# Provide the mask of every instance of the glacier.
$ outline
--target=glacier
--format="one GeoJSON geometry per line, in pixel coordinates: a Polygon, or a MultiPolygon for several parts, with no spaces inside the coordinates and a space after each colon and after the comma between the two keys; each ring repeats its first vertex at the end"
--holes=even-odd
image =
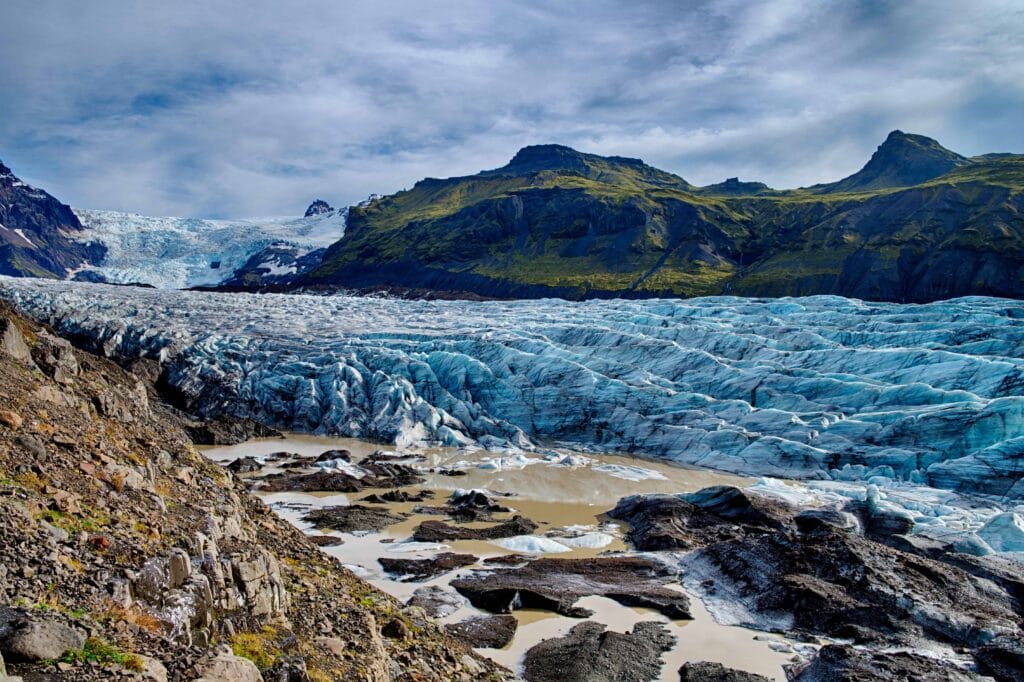
{"type": "MultiPolygon", "coordinates": [[[[300,218],[274,218],[235,220],[208,220],[191,218],[155,217],[101,210],[73,209],[86,229],[75,237],[84,242],[97,242],[106,247],[106,255],[100,265],[86,265],[67,274],[71,278],[89,272],[99,274],[110,283],[141,283],[164,289],[215,286],[231,278],[251,257],[272,246],[291,248],[296,259],[316,250],[326,248],[344,235],[348,208],[300,218]]],[[[271,260],[263,265],[270,275],[294,273],[294,267],[271,260]]]]}
{"type": "Polygon", "coordinates": [[[141,289],[56,281],[1,278],[0,296],[78,342],[122,361],[148,357],[162,363],[162,382],[185,408],[201,417],[240,415],[288,430],[374,439],[404,447],[434,444],[504,450],[505,458],[562,444],[586,451],[623,452],[744,474],[796,479],[918,484],[1019,500],[1024,491],[1024,302],[987,298],[965,298],[924,305],[872,303],[832,296],[783,299],[708,298],[683,300],[535,301],[490,302],[405,300],[385,297],[235,294],[141,289]]]}

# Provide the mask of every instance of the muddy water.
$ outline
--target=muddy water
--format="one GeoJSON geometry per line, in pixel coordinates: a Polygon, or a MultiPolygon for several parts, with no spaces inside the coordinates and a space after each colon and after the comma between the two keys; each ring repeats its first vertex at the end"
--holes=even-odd
{"type": "MultiPolygon", "coordinates": [[[[438,449],[419,452],[425,459],[411,463],[424,470],[425,482],[409,490],[427,489],[435,492],[434,500],[423,503],[392,503],[385,507],[411,516],[379,533],[340,534],[345,544],[323,550],[379,588],[404,601],[422,585],[447,585],[453,578],[473,568],[452,572],[425,582],[400,582],[382,571],[376,559],[383,556],[421,558],[443,551],[465,552],[484,558],[524,550],[520,546],[508,549],[488,541],[458,541],[433,546],[410,542],[413,529],[424,520],[445,518],[412,513],[421,504],[443,505],[450,492],[459,488],[482,488],[511,495],[499,501],[540,525],[534,535],[560,541],[560,536],[586,534],[588,546],[566,546],[564,551],[543,556],[574,558],[594,557],[606,552],[627,552],[622,524],[601,517],[622,497],[638,493],[685,492],[716,484],[747,485],[750,481],[737,476],[685,468],[623,456],[585,455],[563,466],[541,461],[538,455],[500,457],[492,453],[438,449]],[[454,477],[437,473],[448,467],[466,471],[466,475],[454,477]]],[[[673,621],[653,611],[626,607],[604,597],[585,597],[579,604],[594,611],[593,619],[623,633],[639,622],[654,620],[664,623],[678,641],[665,658],[661,680],[678,680],[678,668],[688,660],[708,660],[784,681],[782,667],[792,655],[785,640],[744,628],[718,625],[704,609],[699,599],[692,597],[693,621],[673,621]]],[[[312,458],[329,449],[343,448],[352,452],[354,461],[381,449],[379,445],[357,440],[290,435],[287,439],[256,440],[233,446],[206,448],[205,455],[224,464],[242,456],[262,457],[281,451],[312,458]]],[[[479,649],[480,653],[520,673],[522,657],[528,649],[544,639],[561,636],[581,621],[542,611],[524,610],[513,612],[520,625],[512,644],[503,649],[479,649]]],[[[327,493],[262,493],[262,498],[280,515],[305,531],[322,534],[301,519],[313,507],[353,503],[368,495],[369,491],[347,495],[327,493]]],[[[443,622],[456,622],[480,612],[467,604],[443,622]]],[[[264,473],[277,470],[271,463],[264,473]]]]}

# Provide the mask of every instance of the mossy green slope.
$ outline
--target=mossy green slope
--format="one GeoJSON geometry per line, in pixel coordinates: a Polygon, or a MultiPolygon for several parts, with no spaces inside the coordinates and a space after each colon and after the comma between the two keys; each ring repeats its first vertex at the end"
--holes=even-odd
{"type": "Polygon", "coordinates": [[[552,144],[523,148],[507,166],[473,176],[419,181],[413,188],[351,209],[346,237],[329,248],[322,265],[307,276],[302,285],[421,288],[504,297],[698,296],[724,293],[767,296],[831,293],[877,300],[922,301],[968,294],[1024,296],[1024,155],[993,155],[966,159],[923,137],[892,133],[863,171],[840,182],[796,190],[773,190],[761,184],[732,181],[702,188],[631,158],[595,156],[552,144]]]}

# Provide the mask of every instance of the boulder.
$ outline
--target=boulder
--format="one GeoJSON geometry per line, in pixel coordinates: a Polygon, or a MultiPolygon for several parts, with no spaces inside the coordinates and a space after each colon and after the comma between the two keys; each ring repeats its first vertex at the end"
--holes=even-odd
{"type": "Polygon", "coordinates": [[[328,535],[306,535],[307,540],[308,540],[319,547],[332,547],[339,546],[344,544],[344,539],[338,536],[328,535]]]}
{"type": "Polygon", "coordinates": [[[474,606],[493,613],[507,613],[520,608],[544,609],[571,617],[586,618],[592,615],[591,611],[574,605],[581,598],[587,596],[603,596],[628,606],[651,608],[671,618],[691,619],[687,595],[666,586],[677,577],[661,563],[638,557],[598,557],[587,559],[566,559],[544,558],[534,560],[521,567],[474,571],[466,576],[452,581],[451,586],[469,599],[474,606]]]}
{"type": "Polygon", "coordinates": [[[750,493],[733,486],[722,485],[705,488],[693,493],[682,495],[683,499],[697,507],[721,519],[753,528],[780,529],[786,526],[794,512],[793,508],[780,500],[750,493]]]}
{"type": "Polygon", "coordinates": [[[477,557],[471,554],[463,554],[448,552],[442,552],[431,557],[422,559],[414,559],[387,557],[380,557],[378,561],[386,572],[397,575],[402,576],[403,581],[423,581],[433,577],[477,562],[477,557]]]}
{"type": "Polygon", "coordinates": [[[227,652],[221,652],[213,658],[200,666],[198,670],[199,676],[196,682],[263,682],[263,677],[255,664],[247,659],[236,656],[227,652]]]}
{"type": "Polygon", "coordinates": [[[728,668],[717,662],[687,662],[679,670],[679,682],[772,682],[767,678],[757,674],[728,668]]]}
{"type": "Polygon", "coordinates": [[[147,682],[168,682],[168,673],[162,662],[154,658],[136,654],[135,657],[139,660],[141,669],[137,673],[139,677],[147,682]]]}
{"type": "Polygon", "coordinates": [[[351,452],[345,449],[332,449],[324,452],[315,459],[315,463],[324,463],[338,461],[351,462],[351,452]]]}
{"type": "Polygon", "coordinates": [[[23,418],[16,412],[8,410],[0,410],[0,424],[2,424],[9,429],[16,430],[23,424],[23,418]]]}
{"type": "Polygon", "coordinates": [[[229,463],[226,468],[236,474],[257,472],[262,469],[262,465],[256,458],[249,456],[236,459],[229,463]]]}
{"type": "Polygon", "coordinates": [[[359,531],[379,531],[386,527],[403,521],[406,517],[402,515],[393,514],[387,510],[359,505],[349,505],[347,506],[335,506],[312,510],[303,518],[318,528],[325,528],[341,532],[349,533],[359,531]]]}
{"type": "Polygon", "coordinates": [[[826,532],[833,529],[844,531],[856,532],[859,527],[858,519],[852,514],[836,510],[820,509],[811,509],[800,512],[794,519],[797,530],[805,534],[812,534],[826,532]]]}
{"type": "Polygon", "coordinates": [[[36,341],[31,350],[31,356],[37,366],[46,374],[59,383],[66,384],[71,383],[80,371],[79,365],[71,343],[66,340],[41,331],[36,334],[36,341]]]}
{"type": "Polygon", "coordinates": [[[31,352],[19,328],[15,325],[13,321],[4,317],[0,317],[0,351],[6,354],[16,360],[28,364],[32,364],[32,359],[31,352]]]}
{"type": "Polygon", "coordinates": [[[605,626],[595,622],[584,622],[572,628],[566,636],[546,640],[528,650],[524,659],[524,678],[529,682],[646,682],[657,679],[663,664],[660,656],[674,645],[675,639],[662,624],[655,622],[638,623],[628,634],[605,630],[605,626]]]}
{"type": "Polygon", "coordinates": [[[465,600],[453,589],[441,586],[432,585],[418,588],[414,591],[412,597],[405,603],[409,606],[416,606],[424,609],[427,614],[436,618],[442,618],[454,613],[465,605],[465,600]]]}
{"type": "Polygon", "coordinates": [[[425,542],[445,542],[459,540],[484,540],[504,538],[531,534],[538,528],[537,523],[516,514],[513,518],[488,527],[478,528],[451,525],[440,521],[425,521],[416,528],[413,534],[415,540],[425,542]]]}
{"type": "Polygon", "coordinates": [[[447,624],[445,628],[446,632],[454,637],[463,641],[473,648],[501,648],[512,642],[519,622],[511,615],[491,615],[474,617],[452,624],[447,624]]]}
{"type": "Polygon", "coordinates": [[[30,662],[58,658],[68,651],[82,648],[86,639],[84,634],[67,624],[53,619],[37,618],[21,613],[8,614],[6,625],[0,623],[0,651],[7,660],[15,662],[21,661],[30,662]]]}

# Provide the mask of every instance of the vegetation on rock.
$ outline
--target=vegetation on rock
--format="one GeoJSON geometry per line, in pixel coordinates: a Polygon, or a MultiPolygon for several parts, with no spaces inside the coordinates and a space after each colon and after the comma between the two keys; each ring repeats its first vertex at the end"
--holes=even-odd
{"type": "Polygon", "coordinates": [[[970,294],[1022,297],[1024,288],[1024,155],[989,155],[967,159],[928,138],[894,131],[860,172],[836,183],[785,191],[734,179],[702,189],[635,159],[596,156],[553,144],[523,148],[507,166],[472,176],[420,181],[411,189],[350,209],[346,237],[329,248],[320,266],[298,281],[301,286],[389,287],[461,292],[497,297],[632,297],[730,294],[762,296],[836,294],[873,300],[926,301],[970,294]]]}

